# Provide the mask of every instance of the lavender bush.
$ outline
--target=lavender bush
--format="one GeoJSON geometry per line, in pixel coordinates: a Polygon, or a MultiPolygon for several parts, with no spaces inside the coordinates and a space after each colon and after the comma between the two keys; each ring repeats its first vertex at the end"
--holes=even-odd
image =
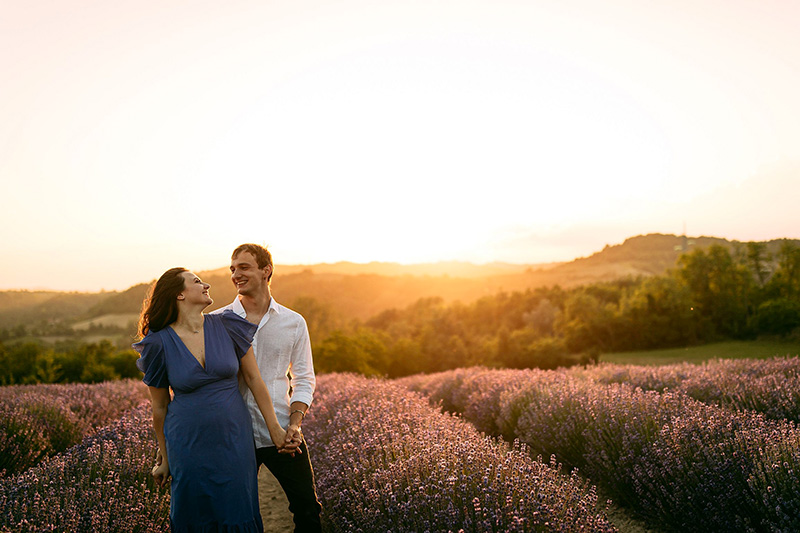
{"type": "Polygon", "coordinates": [[[766,420],[760,415],[742,412],[728,415],[719,408],[701,405],[696,412],[676,417],[661,429],[652,446],[647,449],[632,477],[639,497],[638,505],[640,512],[664,517],[675,529],[683,531],[800,531],[800,477],[795,473],[800,463],[800,437],[794,423],[766,420]]]}
{"type": "Polygon", "coordinates": [[[665,390],[680,391],[702,402],[737,410],[746,409],[762,413],[767,417],[777,420],[785,419],[800,422],[800,357],[779,357],[765,360],[740,359],[736,360],[711,360],[698,365],[686,363],[653,367],[649,366],[603,364],[585,369],[570,369],[573,375],[602,383],[626,383],[634,387],[661,392],[665,390]]]}
{"type": "Polygon", "coordinates": [[[61,454],[50,458],[21,474],[0,480],[0,530],[27,532],[72,531],[135,532],[164,532],[169,530],[169,491],[155,486],[150,475],[155,449],[155,441],[152,434],[150,409],[146,404],[126,414],[118,421],[85,438],[82,443],[61,454]]]}
{"type": "Polygon", "coordinates": [[[94,384],[53,384],[17,385],[0,387],[0,403],[21,395],[32,395],[62,400],[76,416],[88,423],[93,428],[101,427],[118,418],[124,412],[149,398],[146,386],[138,379],[128,379],[94,384]]]}
{"type": "Polygon", "coordinates": [[[482,436],[467,423],[433,409],[419,396],[392,383],[350,375],[320,375],[314,407],[305,425],[306,433],[316,452],[314,459],[319,494],[323,504],[327,531],[414,531],[478,531],[483,532],[516,531],[614,531],[613,527],[597,508],[597,497],[593,489],[575,475],[568,477],[560,473],[559,466],[532,459],[524,445],[507,446],[482,436]]]}
{"type": "Polygon", "coordinates": [[[78,384],[72,385],[33,385],[0,387],[0,475],[13,474],[23,471],[46,457],[59,453],[80,442],[83,437],[99,427],[119,418],[122,412],[145,401],[146,389],[140,381],[127,380],[93,385],[78,384]]]}
{"type": "Polygon", "coordinates": [[[514,435],[504,433],[503,428],[499,426],[497,414],[500,410],[502,398],[533,380],[538,376],[550,376],[555,374],[536,369],[524,370],[489,370],[483,367],[470,367],[433,374],[412,376],[395,380],[397,384],[404,386],[423,395],[446,411],[460,414],[480,431],[490,435],[503,435],[510,441],[514,441],[514,435]]]}
{"type": "Polygon", "coordinates": [[[87,424],[76,417],[63,402],[58,399],[26,394],[0,404],[0,474],[14,474],[26,469],[48,456],[61,451],[80,441],[87,429],[87,424]]]}
{"type": "Polygon", "coordinates": [[[464,417],[482,422],[494,415],[496,428],[527,443],[535,453],[553,454],[566,464],[577,467],[652,524],[679,531],[800,531],[800,484],[795,473],[800,465],[800,436],[793,422],[768,420],[762,415],[707,405],[678,392],[643,391],[624,384],[605,385],[592,380],[579,378],[572,372],[518,372],[516,379],[506,371],[480,370],[468,377],[459,376],[459,387],[450,387],[440,375],[406,378],[403,383],[422,389],[435,382],[434,392],[446,390],[453,398],[479,398],[489,412],[479,413],[475,403],[468,415],[462,403],[464,417]],[[484,392],[451,390],[471,386],[484,388],[484,392]],[[502,385],[516,381],[516,386],[502,385]]]}

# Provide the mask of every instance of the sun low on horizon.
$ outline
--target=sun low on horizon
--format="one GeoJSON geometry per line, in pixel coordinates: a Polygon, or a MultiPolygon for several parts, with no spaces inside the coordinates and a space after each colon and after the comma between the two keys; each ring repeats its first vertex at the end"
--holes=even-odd
{"type": "Polygon", "coordinates": [[[387,261],[407,264],[443,261],[534,263],[571,260],[638,234],[683,232],[745,241],[800,237],[800,127],[800,43],[796,37],[800,3],[743,1],[499,1],[267,2],[245,1],[201,5],[187,0],[101,3],[33,1],[6,5],[0,33],[0,170],[4,203],[0,215],[0,289],[119,290],[154,278],[178,264],[197,271],[225,267],[233,248],[244,241],[269,245],[278,264],[387,261]]]}

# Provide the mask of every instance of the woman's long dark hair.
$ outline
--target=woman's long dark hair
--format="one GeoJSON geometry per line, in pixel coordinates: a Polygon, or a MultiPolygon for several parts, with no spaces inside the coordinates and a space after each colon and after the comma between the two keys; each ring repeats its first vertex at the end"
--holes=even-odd
{"type": "Polygon", "coordinates": [[[152,285],[143,303],[138,325],[138,332],[141,337],[146,336],[149,331],[159,331],[177,320],[178,314],[177,297],[184,289],[185,278],[180,274],[189,271],[182,267],[176,267],[168,270],[152,285]]]}

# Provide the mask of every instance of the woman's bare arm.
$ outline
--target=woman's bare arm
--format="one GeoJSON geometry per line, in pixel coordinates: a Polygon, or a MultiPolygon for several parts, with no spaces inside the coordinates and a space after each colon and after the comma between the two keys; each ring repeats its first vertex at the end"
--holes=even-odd
{"type": "Polygon", "coordinates": [[[150,386],[149,390],[151,398],[151,404],[153,416],[153,426],[155,433],[162,462],[154,467],[153,474],[157,483],[162,487],[165,483],[169,474],[169,467],[166,450],[166,442],[164,434],[164,423],[170,398],[169,388],[158,388],[150,386]]]}
{"type": "Polygon", "coordinates": [[[245,355],[241,358],[240,365],[240,369],[245,382],[251,391],[266,423],[271,439],[278,449],[284,448],[285,443],[286,432],[280,425],[277,419],[272,401],[267,388],[259,371],[255,359],[252,346],[245,355]]]}

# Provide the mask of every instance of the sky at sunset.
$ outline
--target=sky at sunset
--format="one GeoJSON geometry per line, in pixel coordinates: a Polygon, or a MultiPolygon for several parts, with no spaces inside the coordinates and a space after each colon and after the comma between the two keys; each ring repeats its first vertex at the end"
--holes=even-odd
{"type": "Polygon", "coordinates": [[[683,233],[748,241],[800,236],[800,2],[720,0],[408,0],[178,1],[0,0],[0,191],[0,289],[116,290],[153,279],[174,265],[200,270],[225,266],[234,247],[243,242],[268,243],[278,264],[386,261],[412,263],[448,260],[526,263],[572,260],[642,233],[683,233]]]}

